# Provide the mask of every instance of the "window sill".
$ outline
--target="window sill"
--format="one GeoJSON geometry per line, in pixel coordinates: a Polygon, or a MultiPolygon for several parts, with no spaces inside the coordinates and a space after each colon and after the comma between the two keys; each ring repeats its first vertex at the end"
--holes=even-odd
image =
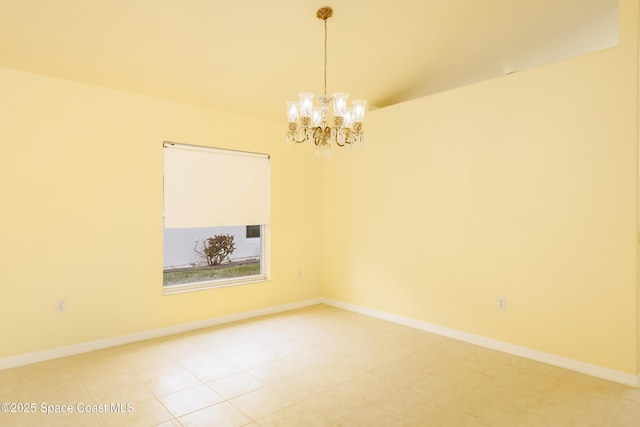
{"type": "Polygon", "coordinates": [[[229,279],[213,281],[190,283],[184,284],[163,286],[163,295],[170,295],[191,292],[234,286],[259,283],[264,282],[268,282],[269,280],[266,276],[261,275],[259,276],[247,276],[235,279],[229,279]]]}

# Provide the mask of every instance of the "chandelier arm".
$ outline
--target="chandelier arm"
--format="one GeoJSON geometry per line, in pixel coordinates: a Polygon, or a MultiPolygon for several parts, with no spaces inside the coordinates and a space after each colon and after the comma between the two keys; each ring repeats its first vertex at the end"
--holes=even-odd
{"type": "Polygon", "coordinates": [[[296,138],[296,136],[295,132],[291,132],[287,135],[292,139],[289,139],[297,144],[303,143],[309,139],[305,132],[303,134],[301,139],[296,138]]]}
{"type": "Polygon", "coordinates": [[[316,146],[320,145],[322,138],[322,134],[323,132],[321,127],[314,127],[313,130],[313,139],[314,143],[316,146]]]}

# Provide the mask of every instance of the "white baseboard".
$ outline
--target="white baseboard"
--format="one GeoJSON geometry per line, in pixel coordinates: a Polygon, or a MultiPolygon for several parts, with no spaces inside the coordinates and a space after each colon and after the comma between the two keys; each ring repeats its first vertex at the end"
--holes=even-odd
{"type": "Polygon", "coordinates": [[[386,312],[359,306],[331,299],[321,298],[324,304],[402,325],[477,345],[487,348],[522,357],[555,366],[571,370],[596,377],[635,387],[640,387],[640,376],[638,376],[567,358],[488,338],[465,332],[436,325],[406,317],[400,316],[386,312]]]}
{"type": "Polygon", "coordinates": [[[187,323],[120,336],[41,351],[14,356],[0,358],[0,370],[44,361],[102,349],[145,340],[167,336],[189,331],[210,327],[266,315],[293,310],[323,303],[321,297],[278,306],[270,307],[187,323]]]}

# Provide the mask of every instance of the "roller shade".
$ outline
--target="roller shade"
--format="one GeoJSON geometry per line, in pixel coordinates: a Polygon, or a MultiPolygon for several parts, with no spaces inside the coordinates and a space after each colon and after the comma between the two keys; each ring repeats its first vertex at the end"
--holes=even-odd
{"type": "Polygon", "coordinates": [[[270,167],[268,155],[164,142],[164,220],[165,228],[185,228],[269,224],[270,216],[270,167]]]}

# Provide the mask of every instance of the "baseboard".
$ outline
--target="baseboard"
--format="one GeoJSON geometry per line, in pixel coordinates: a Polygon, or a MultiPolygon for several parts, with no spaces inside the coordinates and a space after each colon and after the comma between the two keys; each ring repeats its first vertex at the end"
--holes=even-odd
{"type": "Polygon", "coordinates": [[[495,350],[578,372],[600,378],[635,387],[640,387],[640,376],[636,376],[626,373],[551,354],[488,338],[465,332],[436,325],[406,317],[326,298],[321,298],[322,303],[338,308],[421,330],[495,350]]]}
{"type": "Polygon", "coordinates": [[[289,311],[319,304],[323,304],[421,330],[533,360],[634,387],[640,387],[640,376],[633,375],[535,350],[457,330],[444,327],[378,310],[364,307],[326,298],[316,298],[288,304],[270,307],[161,328],[115,337],[14,356],[0,358],[0,370],[112,347],[181,333],[277,313],[289,311]]]}
{"type": "Polygon", "coordinates": [[[171,335],[253,318],[302,308],[323,303],[322,298],[316,298],[283,305],[275,306],[192,322],[115,337],[87,342],[41,351],[14,356],[0,358],[0,370],[78,354],[102,349],[171,335]]]}

